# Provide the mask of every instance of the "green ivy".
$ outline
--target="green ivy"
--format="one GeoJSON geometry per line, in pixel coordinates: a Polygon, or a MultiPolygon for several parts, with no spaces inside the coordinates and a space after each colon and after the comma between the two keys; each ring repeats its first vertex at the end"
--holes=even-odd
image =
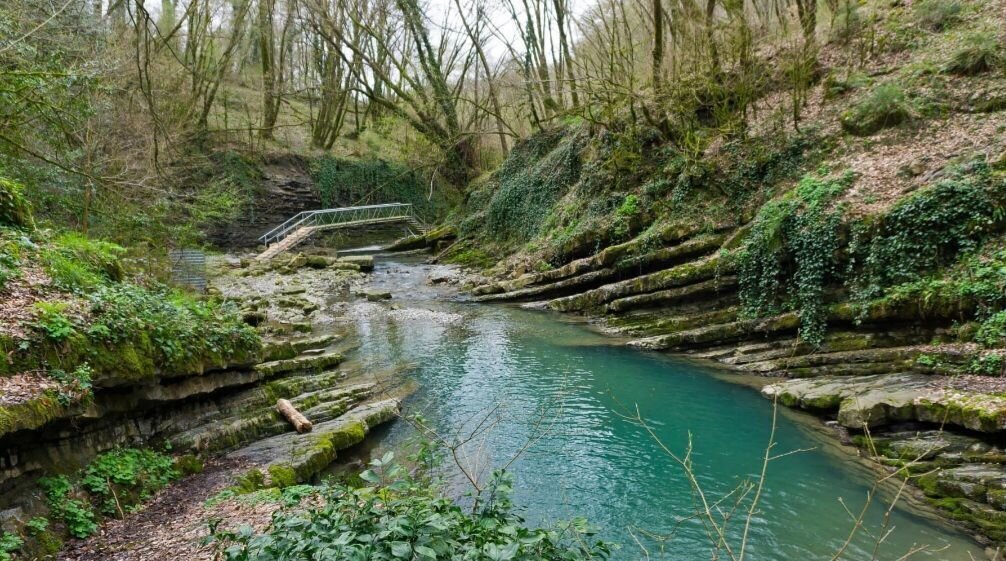
{"type": "Polygon", "coordinates": [[[864,244],[854,249],[854,260],[862,264],[861,271],[853,281],[854,291],[861,301],[881,296],[885,288],[919,280],[924,273],[952,265],[962,256],[974,252],[1002,220],[1002,210],[998,200],[991,192],[993,185],[987,169],[980,166],[966,171],[963,176],[946,180],[903,199],[885,215],[864,244]]]}
{"type": "Polygon", "coordinates": [[[494,177],[496,188],[487,204],[485,227],[488,234],[494,238],[522,243],[530,240],[538,234],[557,201],[580,177],[580,154],[582,143],[578,135],[565,138],[559,133],[543,133],[532,137],[516,146],[494,177]]]}
{"type": "Polygon", "coordinates": [[[410,166],[378,160],[361,160],[347,159],[326,155],[313,162],[312,175],[323,205],[327,208],[342,206],[399,202],[412,204],[415,211],[426,220],[433,221],[442,217],[449,205],[442,188],[434,189],[432,195],[429,181],[410,166]]]}
{"type": "Polygon", "coordinates": [[[765,204],[754,221],[751,232],[739,255],[738,269],[742,312],[747,318],[774,314],[786,309],[798,309],[801,318],[800,337],[813,344],[821,344],[825,334],[825,286],[838,277],[838,254],[843,211],[841,207],[833,208],[832,202],[852,184],[853,176],[848,173],[837,178],[804,177],[795,188],[782,197],[765,204]]]}

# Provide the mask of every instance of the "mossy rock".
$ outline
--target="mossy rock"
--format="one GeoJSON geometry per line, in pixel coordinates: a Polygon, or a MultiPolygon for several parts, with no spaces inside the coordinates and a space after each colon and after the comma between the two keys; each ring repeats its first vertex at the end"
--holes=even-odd
{"type": "Polygon", "coordinates": [[[10,226],[32,230],[35,226],[29,204],[23,195],[23,188],[20,184],[5,178],[0,177],[0,225],[10,226]]]}

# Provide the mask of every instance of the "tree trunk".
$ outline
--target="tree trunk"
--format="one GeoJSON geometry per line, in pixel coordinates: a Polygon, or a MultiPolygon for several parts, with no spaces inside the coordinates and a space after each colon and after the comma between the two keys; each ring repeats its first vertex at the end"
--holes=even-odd
{"type": "Polygon", "coordinates": [[[313,427],[312,423],[301,413],[286,399],[279,399],[276,406],[278,411],[294,428],[299,433],[306,433],[311,431],[313,427]]]}

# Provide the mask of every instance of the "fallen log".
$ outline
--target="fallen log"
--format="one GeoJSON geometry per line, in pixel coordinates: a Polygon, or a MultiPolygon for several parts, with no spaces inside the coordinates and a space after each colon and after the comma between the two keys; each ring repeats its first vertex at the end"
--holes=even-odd
{"type": "Polygon", "coordinates": [[[299,433],[303,433],[310,432],[313,427],[312,423],[291,404],[291,402],[285,399],[278,399],[276,407],[279,412],[294,428],[299,433]]]}

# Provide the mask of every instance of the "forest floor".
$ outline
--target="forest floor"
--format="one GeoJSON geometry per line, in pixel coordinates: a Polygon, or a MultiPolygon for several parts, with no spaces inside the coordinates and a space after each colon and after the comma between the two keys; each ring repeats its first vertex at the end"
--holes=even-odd
{"type": "Polygon", "coordinates": [[[267,525],[273,512],[281,505],[277,502],[262,501],[258,502],[244,501],[237,498],[221,501],[208,500],[231,486],[236,478],[248,468],[239,460],[225,458],[208,462],[202,472],[185,478],[171,485],[152,499],[142,511],[105,524],[99,533],[89,539],[69,542],[58,558],[63,561],[110,561],[211,560],[216,558],[215,547],[205,542],[210,533],[209,521],[221,520],[221,529],[236,529],[244,524],[260,529],[267,525]]]}

